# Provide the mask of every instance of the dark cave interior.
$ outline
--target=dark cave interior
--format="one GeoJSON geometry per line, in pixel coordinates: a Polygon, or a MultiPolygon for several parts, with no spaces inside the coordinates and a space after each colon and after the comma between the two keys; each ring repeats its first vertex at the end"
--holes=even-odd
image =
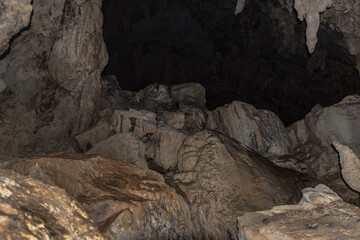
{"type": "Polygon", "coordinates": [[[337,102],[348,95],[360,93],[359,73],[356,68],[356,59],[347,52],[342,39],[342,35],[332,31],[327,24],[321,24],[318,33],[318,42],[314,53],[310,55],[307,50],[305,42],[306,23],[298,20],[294,9],[292,14],[287,13],[273,0],[248,2],[240,15],[233,15],[234,1],[226,0],[221,2],[213,0],[204,1],[182,0],[105,0],[103,4],[104,24],[104,37],[109,56],[109,62],[102,75],[116,75],[122,89],[137,91],[152,83],[171,84],[187,82],[199,82],[206,88],[207,100],[207,107],[211,109],[238,100],[252,104],[256,107],[273,111],[288,125],[302,118],[317,104],[328,106],[337,102]],[[285,26],[283,22],[294,22],[285,26]]]}

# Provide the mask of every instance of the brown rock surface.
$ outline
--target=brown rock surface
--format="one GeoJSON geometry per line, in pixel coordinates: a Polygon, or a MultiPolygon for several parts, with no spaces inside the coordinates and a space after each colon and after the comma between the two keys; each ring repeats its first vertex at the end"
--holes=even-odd
{"type": "MultiPolygon", "coordinates": [[[[10,51],[5,57],[0,59],[0,78],[6,83],[6,90],[0,94],[0,135],[0,153],[10,155],[32,154],[44,152],[53,152],[69,150],[69,137],[85,130],[94,119],[94,114],[101,90],[100,75],[107,61],[107,55],[105,45],[102,38],[102,0],[83,1],[79,0],[50,0],[48,1],[32,1],[33,13],[30,25],[21,35],[12,42],[10,51]]],[[[29,1],[11,1],[16,3],[31,2],[29,1]]]]}
{"type": "Polygon", "coordinates": [[[237,236],[236,218],[248,212],[269,209],[277,205],[295,203],[299,200],[302,186],[296,177],[300,177],[292,171],[277,167],[268,160],[242,146],[234,140],[218,133],[209,131],[203,131],[186,138],[178,152],[178,172],[172,176],[179,184],[180,188],[184,191],[190,203],[192,217],[197,233],[197,239],[233,239],[237,236]]]}
{"type": "Polygon", "coordinates": [[[1,11],[0,20],[0,56],[9,46],[10,38],[18,32],[29,24],[30,20],[31,10],[32,12],[31,0],[16,0],[18,1],[10,0],[3,0],[0,4],[0,13],[1,11]]]}
{"type": "Polygon", "coordinates": [[[348,240],[360,239],[360,231],[357,230],[360,228],[360,209],[350,204],[345,203],[339,196],[330,189],[324,185],[319,185],[315,188],[308,188],[303,190],[303,197],[298,205],[279,206],[267,211],[262,211],[254,213],[249,213],[238,218],[239,233],[238,237],[242,240],[279,240],[308,239],[321,240],[325,239],[348,240]]]}
{"type": "Polygon", "coordinates": [[[3,239],[58,239],[87,239],[100,240],[104,239],[87,215],[78,205],[78,203],[68,196],[64,190],[41,182],[35,179],[15,173],[11,171],[0,169],[0,238],[3,239]]]}
{"type": "Polygon", "coordinates": [[[22,159],[3,160],[0,166],[38,179],[44,182],[55,185],[66,190],[67,193],[75,198],[104,235],[111,239],[181,239],[192,238],[192,226],[188,207],[184,200],[171,188],[165,184],[162,176],[150,170],[140,169],[130,164],[123,163],[95,155],[71,154],[59,154],[50,156],[22,159]]]}

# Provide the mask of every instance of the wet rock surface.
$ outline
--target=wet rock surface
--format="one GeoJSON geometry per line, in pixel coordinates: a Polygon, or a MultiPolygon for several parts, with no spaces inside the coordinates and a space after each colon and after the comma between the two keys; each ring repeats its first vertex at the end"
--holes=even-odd
{"type": "Polygon", "coordinates": [[[267,211],[263,211],[246,214],[238,218],[239,235],[239,239],[246,240],[253,240],[302,239],[339,239],[343,240],[350,239],[358,239],[360,236],[360,232],[354,229],[360,228],[360,209],[350,204],[345,203],[339,196],[330,189],[324,185],[319,185],[315,188],[307,188],[303,190],[303,196],[298,205],[292,205],[279,206],[267,211]]]}
{"type": "Polygon", "coordinates": [[[96,228],[93,222],[81,208],[77,202],[66,193],[63,189],[43,183],[28,176],[24,176],[9,170],[0,169],[0,234],[2,239],[88,239],[101,240],[105,239],[96,228]]]}

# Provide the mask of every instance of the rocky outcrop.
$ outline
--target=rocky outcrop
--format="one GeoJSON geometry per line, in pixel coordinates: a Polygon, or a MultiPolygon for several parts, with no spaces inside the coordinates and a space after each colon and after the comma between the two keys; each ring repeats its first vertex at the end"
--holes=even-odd
{"type": "Polygon", "coordinates": [[[289,167],[308,174],[322,181],[339,194],[347,201],[352,198],[357,198],[359,195],[351,191],[345,184],[341,177],[337,153],[331,145],[332,141],[337,141],[352,148],[355,154],[360,154],[359,141],[360,143],[360,132],[356,130],[360,128],[360,117],[359,113],[360,103],[360,96],[349,96],[337,104],[324,108],[320,107],[315,109],[306,115],[305,119],[298,122],[289,127],[289,136],[293,144],[290,155],[284,156],[274,161],[281,165],[282,162],[289,167]]]}
{"type": "Polygon", "coordinates": [[[235,239],[237,234],[236,218],[248,212],[269,209],[277,205],[295,203],[299,200],[302,187],[297,179],[298,175],[294,172],[276,167],[268,160],[246,148],[242,147],[238,142],[221,134],[210,131],[203,131],[186,138],[178,152],[178,171],[172,176],[186,195],[189,201],[193,222],[196,227],[197,239],[235,239]]]}
{"type": "Polygon", "coordinates": [[[96,228],[85,212],[80,208],[78,203],[71,198],[63,189],[43,183],[30,177],[21,175],[8,170],[0,169],[0,176],[0,234],[2,239],[86,239],[103,240],[104,238],[96,228]]]}
{"type": "Polygon", "coordinates": [[[276,240],[281,239],[285,240],[296,239],[339,239],[343,240],[360,238],[360,232],[356,230],[360,228],[359,216],[360,218],[360,212],[358,208],[350,204],[345,203],[339,196],[330,189],[324,185],[319,185],[315,188],[308,188],[303,190],[303,196],[298,205],[279,206],[267,211],[263,211],[246,214],[238,218],[239,235],[239,239],[250,240],[276,240]]]}
{"type": "Polygon", "coordinates": [[[279,118],[272,112],[265,110],[259,110],[249,104],[236,101],[230,104],[220,107],[209,113],[207,124],[207,128],[217,130],[222,132],[226,135],[235,139],[247,147],[255,151],[270,153],[281,155],[288,154],[290,145],[289,139],[287,135],[287,130],[279,118]]]}
{"type": "Polygon", "coordinates": [[[359,192],[360,192],[360,161],[356,154],[352,151],[352,149],[347,146],[343,145],[336,141],[332,143],[338,152],[340,157],[340,163],[342,168],[341,171],[343,177],[348,185],[353,189],[359,192]]]}
{"type": "MultiPolygon", "coordinates": [[[[81,206],[106,238],[113,239],[190,239],[192,235],[192,227],[189,209],[185,201],[171,188],[166,185],[162,176],[150,170],[140,169],[130,164],[122,163],[103,157],[94,155],[90,156],[79,154],[59,154],[48,156],[24,159],[2,159],[0,166],[37,179],[49,184],[62,188],[79,202],[81,206]]],[[[47,196],[54,197],[51,193],[47,196]]]]}
{"type": "MultiPolygon", "coordinates": [[[[75,0],[67,1],[50,0],[45,2],[39,1],[32,1],[33,13],[30,26],[23,31],[11,44],[11,51],[0,59],[0,77],[6,84],[6,90],[0,93],[0,115],[1,126],[0,153],[16,155],[70,150],[69,137],[85,130],[94,121],[96,106],[99,101],[101,92],[100,75],[107,62],[107,55],[102,36],[102,25],[101,0],[82,1],[75,0]]],[[[19,4],[31,1],[10,1],[19,4]]],[[[27,13],[31,5],[24,5],[27,13]]],[[[17,5],[20,9],[23,5],[17,5]]],[[[26,17],[23,13],[20,17],[26,17]]]]}

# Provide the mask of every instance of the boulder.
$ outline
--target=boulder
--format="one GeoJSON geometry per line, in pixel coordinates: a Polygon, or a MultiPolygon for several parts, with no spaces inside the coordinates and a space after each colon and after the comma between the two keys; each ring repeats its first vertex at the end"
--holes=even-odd
{"type": "Polygon", "coordinates": [[[40,181],[8,170],[0,169],[0,231],[1,239],[84,239],[89,239],[100,240],[104,239],[103,237],[94,225],[93,221],[89,219],[86,213],[80,208],[78,203],[63,190],[55,186],[51,186],[40,181]]]}
{"type": "Polygon", "coordinates": [[[217,130],[237,140],[245,146],[250,148],[255,151],[280,155],[289,153],[290,142],[287,136],[287,132],[285,127],[281,121],[273,112],[266,110],[258,110],[252,105],[236,101],[230,104],[220,107],[209,113],[209,116],[207,122],[207,128],[217,130]]]}
{"type": "Polygon", "coordinates": [[[178,103],[182,103],[194,105],[200,108],[205,108],[206,101],[205,94],[205,89],[201,84],[197,83],[182,83],[184,84],[180,84],[172,85],[170,89],[170,95],[173,101],[178,103]]]}
{"type": "Polygon", "coordinates": [[[300,200],[302,185],[299,181],[300,176],[293,171],[279,168],[266,159],[249,149],[242,146],[236,141],[221,134],[211,131],[202,131],[186,138],[178,152],[178,171],[172,176],[189,200],[191,208],[191,215],[196,229],[197,239],[236,239],[237,233],[236,218],[248,212],[270,209],[277,205],[295,203],[300,200]]]}
{"type": "Polygon", "coordinates": [[[145,154],[145,144],[136,136],[132,133],[118,133],[120,134],[115,134],[111,136],[106,139],[95,144],[90,150],[85,153],[88,154],[100,154],[104,156],[133,164],[138,167],[143,168],[148,168],[146,161],[145,154]]]}
{"type": "Polygon", "coordinates": [[[293,144],[291,147],[291,154],[286,156],[282,156],[279,162],[291,162],[295,170],[304,172],[325,183],[332,189],[343,197],[345,201],[350,201],[351,199],[358,198],[358,194],[348,188],[341,177],[338,156],[335,150],[331,145],[332,142],[336,141],[350,147],[359,157],[360,153],[360,131],[357,130],[360,129],[360,96],[348,96],[338,103],[328,107],[314,109],[313,111],[306,115],[304,119],[295,123],[288,128],[290,140],[293,144]]]}
{"type": "Polygon", "coordinates": [[[138,168],[130,164],[118,162],[107,158],[96,155],[72,154],[59,154],[47,156],[21,159],[2,159],[0,167],[10,169],[19,173],[36,178],[46,183],[54,185],[64,189],[70,195],[76,199],[104,236],[109,239],[189,239],[192,235],[192,225],[188,205],[173,189],[166,185],[162,176],[150,170],[138,168]]]}
{"type": "Polygon", "coordinates": [[[152,146],[148,146],[147,155],[148,157],[153,159],[155,163],[160,167],[165,170],[174,169],[177,165],[178,161],[177,156],[178,151],[182,145],[183,141],[187,136],[184,132],[164,124],[159,124],[157,133],[153,137],[151,142],[149,142],[152,146]]]}
{"type": "Polygon", "coordinates": [[[319,185],[315,188],[307,188],[303,190],[303,196],[298,205],[277,206],[270,210],[266,211],[261,211],[253,213],[248,213],[238,218],[238,223],[239,231],[238,238],[244,240],[277,240],[310,239],[317,240],[328,239],[347,240],[360,238],[360,232],[356,229],[360,229],[360,212],[359,208],[345,202],[334,192],[325,185],[319,185]]]}

